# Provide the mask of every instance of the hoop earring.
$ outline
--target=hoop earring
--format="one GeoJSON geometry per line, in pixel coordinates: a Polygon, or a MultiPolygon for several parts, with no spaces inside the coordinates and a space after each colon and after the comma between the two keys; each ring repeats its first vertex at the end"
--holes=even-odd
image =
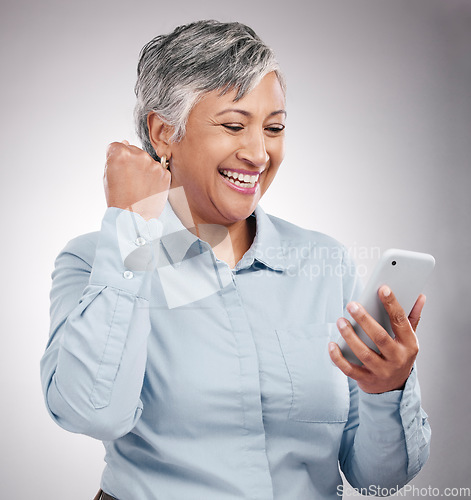
{"type": "Polygon", "coordinates": [[[167,159],[166,155],[164,155],[160,158],[160,162],[163,168],[169,170],[170,164],[169,166],[169,161],[167,159]]]}

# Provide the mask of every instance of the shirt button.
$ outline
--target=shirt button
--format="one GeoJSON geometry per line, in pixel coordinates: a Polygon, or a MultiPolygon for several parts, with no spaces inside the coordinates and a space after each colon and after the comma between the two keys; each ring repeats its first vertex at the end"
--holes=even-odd
{"type": "Polygon", "coordinates": [[[134,275],[133,274],[131,271],[127,270],[125,272],[124,270],[123,277],[126,279],[132,279],[134,275]]]}
{"type": "Polygon", "coordinates": [[[141,236],[136,238],[135,243],[138,246],[142,246],[146,244],[147,243],[144,237],[141,236]]]}

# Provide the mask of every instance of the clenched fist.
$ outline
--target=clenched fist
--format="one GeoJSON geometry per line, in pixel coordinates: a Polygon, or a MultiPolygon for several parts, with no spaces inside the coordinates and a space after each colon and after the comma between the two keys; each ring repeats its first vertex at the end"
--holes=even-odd
{"type": "Polygon", "coordinates": [[[104,176],[104,189],[108,207],[115,207],[132,211],[139,214],[147,220],[151,218],[158,218],[162,212],[168,196],[171,178],[170,172],[162,167],[160,163],[153,160],[150,155],[139,148],[125,141],[112,143],[108,146],[104,176]]]}

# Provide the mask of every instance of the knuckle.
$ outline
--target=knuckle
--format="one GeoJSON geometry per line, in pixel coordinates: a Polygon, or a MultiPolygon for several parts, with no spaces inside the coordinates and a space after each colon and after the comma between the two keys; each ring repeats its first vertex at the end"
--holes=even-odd
{"type": "Polygon", "coordinates": [[[113,142],[109,144],[107,150],[108,156],[110,156],[116,154],[121,151],[124,147],[124,145],[122,143],[118,142],[113,142]]]}
{"type": "Polygon", "coordinates": [[[116,142],[112,142],[108,144],[107,148],[107,152],[110,152],[115,150],[118,143],[116,142]]]}
{"type": "Polygon", "coordinates": [[[360,322],[364,322],[367,318],[368,316],[365,310],[363,308],[359,310],[356,317],[357,317],[357,320],[360,324],[360,322]]]}
{"type": "Polygon", "coordinates": [[[408,319],[404,313],[403,311],[394,311],[390,316],[391,322],[394,324],[398,326],[402,326],[408,323],[408,319]]]}
{"type": "Polygon", "coordinates": [[[126,146],[120,143],[111,143],[107,151],[107,164],[119,165],[126,164],[126,160],[129,156],[129,152],[126,147],[126,146]]]}
{"type": "Polygon", "coordinates": [[[413,358],[417,357],[417,356],[419,352],[419,347],[418,343],[414,343],[410,350],[411,353],[413,358]]]}
{"type": "Polygon", "coordinates": [[[373,352],[374,351],[370,350],[367,346],[360,351],[358,358],[366,364],[372,360],[373,356],[373,352]]]}
{"type": "Polygon", "coordinates": [[[382,330],[381,331],[377,331],[374,338],[375,338],[375,343],[380,350],[381,350],[381,348],[386,346],[390,340],[390,338],[388,334],[382,330]]]}
{"type": "Polygon", "coordinates": [[[345,364],[347,365],[343,365],[342,370],[345,375],[349,377],[352,377],[354,371],[353,367],[349,364],[345,364]]]}

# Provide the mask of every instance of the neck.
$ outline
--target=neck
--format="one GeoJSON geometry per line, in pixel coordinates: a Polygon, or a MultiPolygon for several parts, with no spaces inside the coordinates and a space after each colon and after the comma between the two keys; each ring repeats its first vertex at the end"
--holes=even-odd
{"type": "Polygon", "coordinates": [[[256,223],[254,218],[252,217],[229,224],[225,225],[209,223],[190,210],[184,193],[178,193],[179,190],[170,190],[169,200],[175,213],[185,227],[202,240],[207,242],[212,247],[213,251],[217,258],[225,262],[232,268],[234,267],[250,247],[254,239],[256,230],[256,223]]]}
{"type": "Polygon", "coordinates": [[[233,269],[236,265],[251,246],[255,236],[256,225],[254,218],[250,217],[249,218],[227,226],[212,224],[200,223],[196,223],[196,229],[198,237],[210,244],[216,257],[225,262],[233,269]]]}

